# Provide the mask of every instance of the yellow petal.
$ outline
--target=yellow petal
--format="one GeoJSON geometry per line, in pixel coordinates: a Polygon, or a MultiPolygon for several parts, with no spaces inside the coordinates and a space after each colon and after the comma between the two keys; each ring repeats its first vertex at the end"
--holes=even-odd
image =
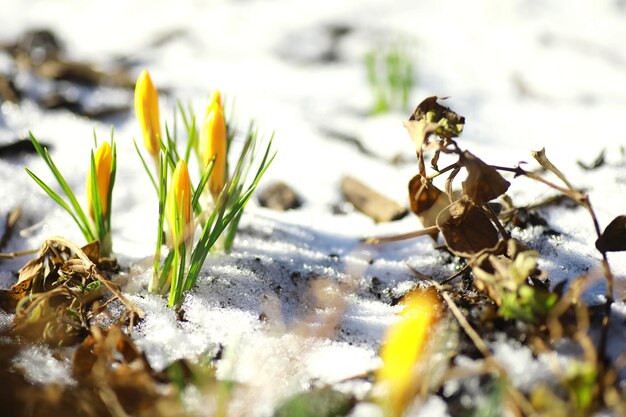
{"type": "Polygon", "coordinates": [[[224,186],[226,179],[227,136],[225,120],[223,110],[219,101],[214,101],[209,106],[207,113],[208,115],[205,121],[199,136],[199,148],[201,163],[206,167],[213,157],[215,157],[215,163],[208,182],[209,189],[214,198],[218,196],[224,186]]]}
{"type": "Polygon", "coordinates": [[[170,187],[167,197],[165,214],[168,224],[172,242],[173,245],[180,245],[184,240],[186,241],[192,238],[194,221],[191,204],[191,182],[187,166],[184,160],[180,160],[177,165],[172,175],[170,187]]]}
{"type": "Polygon", "coordinates": [[[414,395],[415,366],[421,359],[432,328],[439,317],[441,306],[437,293],[433,288],[416,290],[406,296],[402,303],[407,307],[399,314],[400,320],[389,328],[385,337],[385,343],[381,349],[380,355],[383,361],[383,366],[377,371],[377,381],[381,382],[387,389],[385,403],[396,415],[400,415],[414,395]]]}
{"type": "MultiPolygon", "coordinates": [[[[109,205],[108,198],[112,164],[112,151],[108,142],[104,142],[98,149],[94,157],[96,170],[95,174],[99,197],[103,215],[105,218],[109,210],[109,205]]],[[[91,175],[93,175],[90,169],[87,179],[87,196],[89,213],[92,218],[94,218],[94,212],[91,175]]]]}
{"type": "Polygon", "coordinates": [[[157,158],[160,151],[160,146],[159,139],[161,135],[159,112],[158,94],[147,70],[143,70],[139,76],[135,88],[135,95],[134,99],[136,116],[140,125],[144,141],[144,145],[150,154],[157,158]]]}

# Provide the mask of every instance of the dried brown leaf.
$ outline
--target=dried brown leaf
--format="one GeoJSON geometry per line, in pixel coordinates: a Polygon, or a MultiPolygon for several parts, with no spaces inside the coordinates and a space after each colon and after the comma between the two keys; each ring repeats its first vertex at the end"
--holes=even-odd
{"type": "MultiPolygon", "coordinates": [[[[409,196],[411,209],[418,217],[423,227],[427,228],[436,225],[436,220],[439,213],[449,205],[449,200],[446,194],[440,190],[430,182],[425,183],[421,182],[423,178],[419,173],[409,181],[409,196]]],[[[430,236],[436,239],[437,232],[430,236]]]]}
{"type": "Polygon", "coordinates": [[[615,218],[605,229],[601,236],[596,240],[595,245],[600,252],[619,251],[626,251],[626,215],[620,215],[615,218]]]}
{"type": "Polygon", "coordinates": [[[95,264],[99,264],[98,263],[100,259],[100,242],[96,240],[82,247],[81,249],[84,253],[89,259],[89,260],[95,264]]]}
{"type": "Polygon", "coordinates": [[[116,404],[123,405],[124,409],[132,414],[136,414],[142,410],[147,410],[154,406],[154,402],[161,398],[166,398],[159,389],[156,374],[133,341],[118,326],[112,326],[107,330],[91,327],[91,333],[80,345],[76,350],[72,358],[72,362],[74,373],[81,383],[96,387],[107,394],[107,405],[116,404]]]}
{"type": "Polygon", "coordinates": [[[404,124],[415,144],[418,153],[421,153],[423,144],[427,144],[430,135],[434,133],[443,138],[449,138],[458,137],[462,132],[465,121],[464,117],[452,111],[447,107],[443,106],[436,101],[440,98],[434,95],[427,98],[420,103],[408,120],[404,124]]]}
{"type": "Polygon", "coordinates": [[[505,193],[511,184],[501,176],[496,170],[468,151],[464,151],[462,161],[468,173],[467,179],[462,184],[463,190],[470,200],[479,205],[484,204],[492,200],[505,193]]]}
{"type": "Polygon", "coordinates": [[[498,232],[485,213],[466,198],[461,198],[450,205],[439,214],[437,218],[437,225],[442,233],[448,248],[455,254],[462,257],[470,257],[478,253],[483,250],[494,248],[498,245],[498,232]]]}

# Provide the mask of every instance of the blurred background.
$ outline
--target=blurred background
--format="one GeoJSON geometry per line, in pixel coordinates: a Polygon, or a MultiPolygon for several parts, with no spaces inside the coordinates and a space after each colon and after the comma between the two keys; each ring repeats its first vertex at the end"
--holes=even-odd
{"type": "Polygon", "coordinates": [[[582,158],[590,161],[606,147],[615,156],[623,142],[620,121],[626,118],[626,7],[624,1],[448,1],[430,2],[409,0],[327,1],[284,0],[180,1],[67,1],[3,0],[0,21],[0,92],[3,102],[0,115],[0,141],[7,144],[33,130],[52,144],[70,140],[75,150],[91,146],[91,129],[107,133],[113,124],[120,142],[139,135],[132,108],[132,88],[139,71],[147,68],[162,94],[163,118],[169,117],[177,99],[202,110],[211,92],[219,87],[243,128],[252,120],[266,133],[275,132],[279,155],[267,178],[285,181],[299,193],[305,208],[330,216],[340,202],[338,183],[343,174],[352,174],[399,202],[406,203],[406,180],[415,173],[413,148],[402,125],[418,102],[430,95],[449,96],[448,105],[468,119],[463,140],[485,158],[497,157],[500,164],[513,164],[527,157],[529,150],[544,146],[571,159],[582,158]]]}

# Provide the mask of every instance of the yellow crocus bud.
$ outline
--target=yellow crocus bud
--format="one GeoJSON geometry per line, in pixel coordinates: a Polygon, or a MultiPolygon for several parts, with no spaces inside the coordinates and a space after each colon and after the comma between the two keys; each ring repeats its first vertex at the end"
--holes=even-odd
{"type": "MultiPolygon", "coordinates": [[[[102,215],[106,218],[109,208],[108,198],[112,166],[112,152],[111,147],[108,142],[104,142],[97,150],[94,157],[95,167],[95,174],[99,198],[102,210],[102,215]]],[[[92,219],[95,219],[93,198],[92,181],[92,175],[95,175],[90,169],[87,179],[87,200],[89,212],[92,219]]]]}
{"type": "Polygon", "coordinates": [[[381,349],[380,355],[384,364],[377,372],[376,379],[385,388],[384,404],[392,414],[397,416],[401,415],[415,394],[416,370],[416,365],[422,360],[426,345],[434,325],[438,320],[441,314],[441,304],[436,292],[432,287],[425,290],[418,289],[405,296],[402,302],[405,306],[404,310],[399,314],[400,320],[389,328],[385,337],[385,343],[381,349]]]}
{"type": "Polygon", "coordinates": [[[180,160],[177,165],[173,173],[170,186],[167,197],[165,210],[165,215],[169,228],[172,246],[179,246],[183,241],[187,242],[193,238],[194,226],[194,222],[192,208],[192,194],[191,182],[187,166],[184,160],[180,160]]]}
{"type": "Polygon", "coordinates": [[[142,132],[145,146],[149,153],[156,159],[160,151],[160,141],[161,134],[159,113],[158,94],[147,70],[143,70],[139,76],[135,88],[135,110],[142,132]]]}
{"type": "Polygon", "coordinates": [[[227,174],[226,169],[227,147],[227,133],[224,115],[222,107],[219,100],[212,101],[207,110],[207,116],[199,136],[199,152],[202,165],[206,167],[214,156],[215,162],[208,183],[209,189],[214,199],[216,199],[224,186],[227,174]]]}
{"type": "Polygon", "coordinates": [[[223,106],[221,96],[221,92],[217,89],[215,90],[214,90],[206,110],[205,119],[207,119],[215,103],[219,104],[219,106],[223,108],[223,106]]]}

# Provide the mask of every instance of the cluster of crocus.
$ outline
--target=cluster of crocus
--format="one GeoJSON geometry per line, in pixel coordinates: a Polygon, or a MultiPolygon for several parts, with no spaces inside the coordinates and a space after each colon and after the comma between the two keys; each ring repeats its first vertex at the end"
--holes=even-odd
{"type": "Polygon", "coordinates": [[[88,242],[100,241],[100,257],[109,257],[112,252],[111,223],[111,213],[112,193],[115,181],[116,169],[116,146],[112,134],[110,143],[105,142],[97,148],[96,152],[91,151],[91,163],[86,182],[87,188],[87,211],[89,218],[79,203],[74,193],[52,159],[47,149],[41,146],[32,133],[30,137],[37,152],[46,163],[66,197],[62,197],[26,167],[27,172],[48,195],[59,205],[68,212],[80,229],[83,235],[88,242]]]}
{"type": "Polygon", "coordinates": [[[433,331],[434,326],[441,316],[442,307],[436,291],[432,287],[427,289],[417,289],[406,295],[400,303],[405,307],[399,314],[399,321],[389,328],[385,337],[385,343],[381,349],[380,355],[383,361],[383,365],[377,372],[376,379],[384,391],[380,401],[389,416],[401,416],[404,411],[416,394],[419,376],[419,364],[429,357],[426,353],[433,331]]]}
{"type": "MultiPolygon", "coordinates": [[[[238,224],[246,205],[273,159],[270,139],[251,179],[247,176],[256,158],[257,133],[251,126],[245,139],[234,170],[230,177],[228,172],[229,132],[219,91],[213,93],[198,135],[193,114],[188,117],[179,104],[187,132],[187,146],[184,154],[178,153],[176,137],[172,138],[166,124],[163,137],[161,126],[158,93],[148,71],[142,71],[138,78],[135,90],[135,109],[145,148],[156,164],[157,176],[153,175],[136,143],[135,148],[158,195],[159,209],[154,274],[149,286],[151,292],[164,293],[169,290],[169,306],[180,306],[183,292],[193,288],[207,255],[219,241],[227,251],[232,244],[238,224]],[[187,165],[192,149],[196,152],[201,175],[195,188],[192,182],[187,165]],[[212,201],[203,205],[200,198],[206,191],[212,201]],[[164,260],[160,259],[163,245],[167,247],[167,254],[164,260]],[[200,226],[200,233],[195,240],[196,226],[200,226]]],[[[112,251],[111,226],[111,202],[116,170],[116,146],[112,135],[110,143],[104,143],[91,153],[91,166],[87,176],[87,211],[83,209],[46,149],[31,135],[31,139],[37,151],[52,172],[65,195],[65,199],[27,168],[28,174],[72,217],[88,242],[100,241],[101,256],[108,257],[112,251]]]]}
{"type": "Polygon", "coordinates": [[[184,153],[178,153],[176,139],[170,136],[170,129],[165,128],[165,137],[161,136],[157,91],[147,71],[143,71],[138,78],[135,91],[135,108],[146,149],[157,163],[158,175],[156,181],[136,145],[136,149],[159,197],[159,215],[153,279],[150,283],[150,291],[163,293],[169,290],[169,306],[180,306],[183,292],[194,286],[205,258],[219,240],[227,251],[232,244],[239,220],[261,177],[273,159],[270,154],[271,140],[269,142],[252,180],[247,182],[247,173],[255,158],[256,132],[247,136],[231,179],[228,174],[228,127],[225,116],[220,92],[216,90],[211,98],[198,135],[193,114],[186,116],[183,107],[179,106],[187,132],[187,147],[184,153]],[[187,165],[191,150],[195,150],[201,174],[196,187],[192,184],[187,165]],[[205,191],[213,201],[203,205],[200,198],[205,191]],[[161,261],[161,250],[164,243],[167,248],[167,256],[161,261]],[[197,225],[201,226],[199,237],[194,240],[197,225]],[[162,236],[165,230],[167,237],[165,243],[162,236]],[[225,230],[226,238],[219,239],[225,230]]]}
{"type": "MultiPolygon", "coordinates": [[[[228,159],[229,143],[228,128],[219,91],[214,92],[204,118],[200,134],[195,130],[195,119],[191,113],[188,118],[180,105],[187,132],[187,148],[182,158],[167,127],[163,138],[159,113],[159,95],[147,70],[139,75],[135,89],[135,109],[145,147],[157,166],[157,178],[153,176],[135,141],[135,147],[158,195],[159,203],[159,215],[153,278],[150,283],[150,291],[161,293],[170,291],[169,306],[178,306],[182,300],[182,294],[194,286],[206,257],[225,231],[226,237],[222,242],[222,247],[228,250],[232,244],[240,218],[247,203],[274,157],[270,153],[272,140],[269,141],[253,177],[248,181],[247,176],[256,157],[257,131],[250,128],[231,178],[228,174],[228,159]],[[187,164],[192,149],[195,149],[202,172],[196,188],[192,184],[187,164]],[[214,200],[203,208],[199,198],[206,191],[214,200]],[[161,263],[161,250],[164,243],[168,250],[165,260],[161,263]],[[201,225],[200,237],[194,242],[196,225],[201,225]],[[163,240],[164,231],[168,239],[163,240]]],[[[109,257],[112,251],[111,226],[111,201],[116,169],[116,146],[111,134],[111,143],[104,143],[91,153],[91,167],[87,176],[87,215],[48,152],[31,133],[31,139],[36,150],[49,167],[64,193],[66,200],[30,170],[25,170],[48,195],[69,213],[88,242],[100,241],[100,256],[109,257]]]]}

